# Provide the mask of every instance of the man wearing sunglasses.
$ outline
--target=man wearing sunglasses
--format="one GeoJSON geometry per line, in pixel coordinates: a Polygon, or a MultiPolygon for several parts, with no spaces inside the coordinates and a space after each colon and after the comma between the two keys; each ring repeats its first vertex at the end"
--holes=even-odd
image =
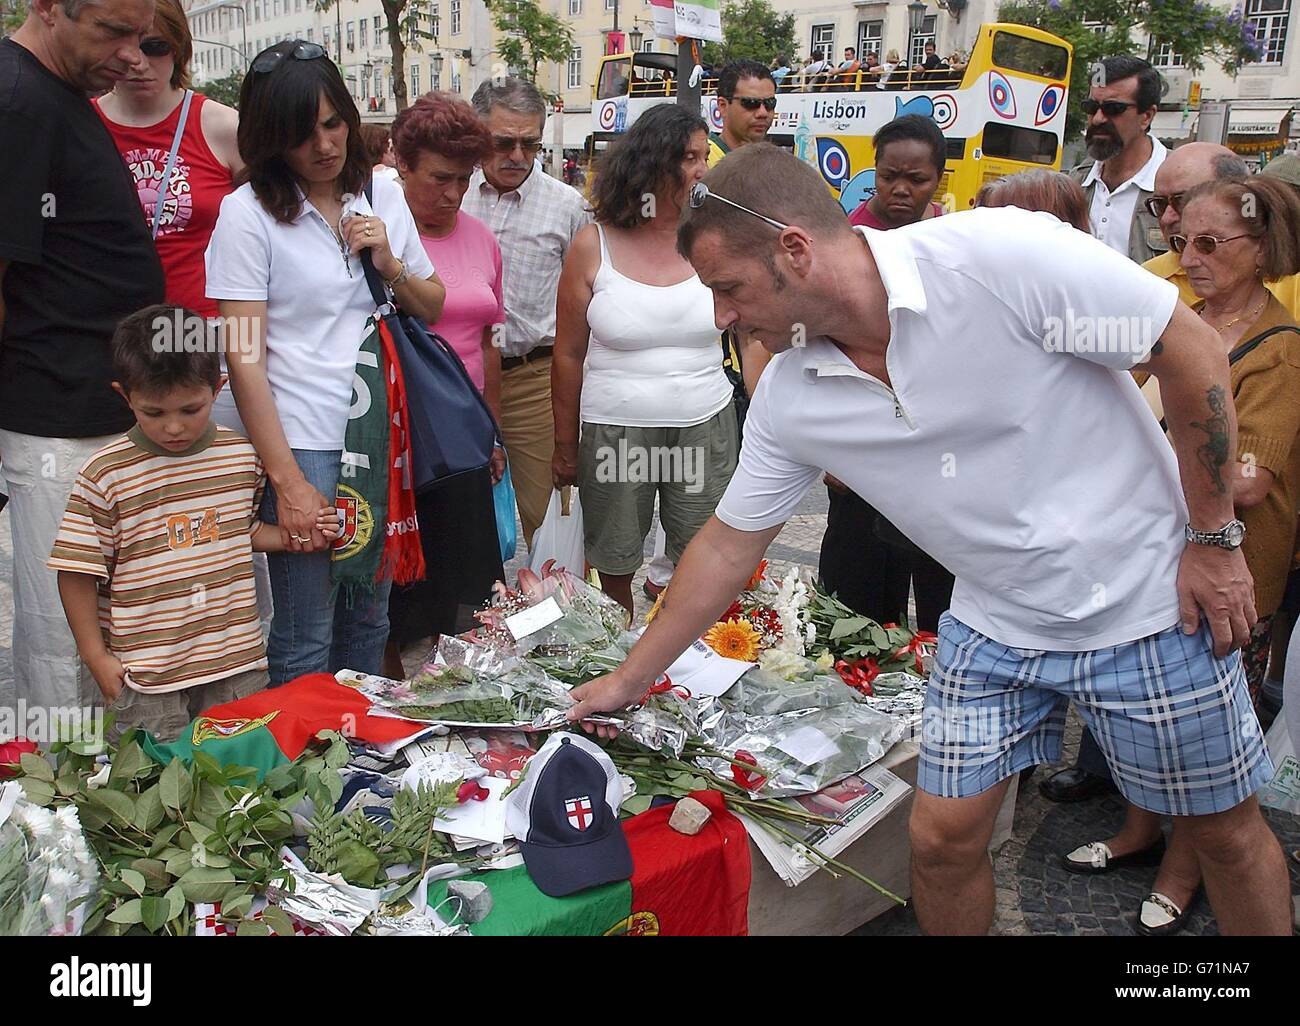
{"type": "Polygon", "coordinates": [[[721,132],[709,135],[708,167],[713,167],[728,153],[749,143],[763,141],[772,125],[776,106],[776,83],[770,70],[757,61],[745,60],[732,63],[724,67],[718,76],[717,95],[717,106],[723,125],[721,132]]]}
{"type": "Polygon", "coordinates": [[[1080,104],[1088,119],[1084,137],[1091,160],[1074,168],[1071,174],[1082,186],[1089,199],[1092,233],[1107,245],[1140,264],[1168,249],[1157,220],[1144,205],[1155,189],[1155,175],[1169,151],[1149,132],[1160,99],[1160,76],[1148,62],[1132,56],[1108,57],[1094,67],[1089,97],[1080,104]]]}
{"type": "Polygon", "coordinates": [[[1230,488],[1223,482],[1237,437],[1226,354],[1209,326],[1177,299],[1177,290],[1070,226],[1042,214],[1011,208],[974,210],[885,232],[849,226],[817,171],[775,147],[758,144],[724,161],[697,184],[678,232],[678,246],[713,293],[717,324],[745,329],[776,354],[757,387],[738,467],[715,513],[686,549],[660,611],[620,668],[572,691],[574,722],[635,702],[728,606],[823,470],[842,480],[957,576],[927,690],[911,832],[913,901],[925,933],[983,934],[991,926],[996,891],[987,846],[1010,779],[1028,766],[1059,760],[1068,699],[1093,727],[1127,799],[1187,824],[1222,933],[1290,934],[1289,880],[1283,855],[1253,796],[1273,773],[1238,654],[1257,619],[1230,488]],[[1121,346],[1063,341],[1061,326],[1086,319],[1135,318],[1142,330],[1121,346]],[[1171,437],[1166,440],[1126,371],[1141,364],[1160,380],[1171,437]]]}
{"type": "Polygon", "coordinates": [[[493,138],[493,150],[472,177],[460,208],[488,225],[496,237],[503,257],[503,285],[506,322],[495,339],[502,356],[501,425],[526,543],[531,546],[532,536],[544,518],[552,490],[551,464],[555,445],[550,385],[551,358],[555,339],[558,284],[563,261],[578,230],[592,220],[585,199],[574,188],[546,174],[536,159],[541,148],[548,104],[532,84],[516,78],[486,80],[474,93],[472,103],[493,138]]]}
{"type": "Polygon", "coordinates": [[[77,472],[90,455],[135,423],[131,411],[111,387],[110,341],[117,323],[131,312],[164,299],[163,271],[141,212],[134,181],[87,95],[107,90],[148,67],[140,45],[154,23],[154,0],[32,0],[24,24],[0,44],[0,185],[4,198],[4,217],[0,221],[0,452],[13,530],[14,677],[0,685],[0,711],[15,709],[15,691],[31,710],[85,709],[101,703],[92,677],[83,667],[61,606],[55,574],[45,566],[77,472]]]}

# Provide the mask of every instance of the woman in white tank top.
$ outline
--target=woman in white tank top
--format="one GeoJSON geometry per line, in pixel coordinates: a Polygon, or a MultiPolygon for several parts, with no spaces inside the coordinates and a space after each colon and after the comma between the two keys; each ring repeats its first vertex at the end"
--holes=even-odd
{"type": "Polygon", "coordinates": [[[591,193],[596,223],[579,231],[566,258],[559,286],[552,388],[556,440],[552,471],[556,487],[578,483],[582,497],[587,561],[600,572],[603,590],[632,610],[631,582],[641,563],[657,496],[667,538],[667,555],[673,562],[713,511],[734,471],[738,446],[732,388],[723,371],[720,333],[715,324],[712,295],[676,250],[676,230],[689,189],[706,171],[707,132],[704,120],[677,105],[658,105],[640,117],[602,164],[591,193]]]}

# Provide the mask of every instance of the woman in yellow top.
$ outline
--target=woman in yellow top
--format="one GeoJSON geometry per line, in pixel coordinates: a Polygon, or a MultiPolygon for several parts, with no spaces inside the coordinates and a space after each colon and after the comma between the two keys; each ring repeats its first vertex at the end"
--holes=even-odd
{"type": "MultiPolygon", "coordinates": [[[[1197,312],[1220,333],[1225,356],[1264,335],[1255,347],[1231,363],[1231,383],[1237,418],[1237,459],[1222,484],[1232,490],[1237,516],[1247,525],[1243,549],[1254,583],[1258,623],[1242,656],[1252,697],[1257,696],[1267,662],[1271,620],[1281,601],[1291,563],[1300,486],[1300,331],[1284,306],[1266,288],[1264,282],[1300,272],[1300,200],[1287,185],[1258,177],[1245,181],[1210,181],[1187,193],[1181,214],[1181,232],[1169,239],[1200,301],[1197,312]]],[[[1068,870],[1093,874],[1132,865],[1161,864],[1153,891],[1142,904],[1136,927],[1144,934],[1174,933],[1184,925],[1201,882],[1199,864],[1184,831],[1176,826],[1166,852],[1158,816],[1130,805],[1124,826],[1114,838],[1081,846],[1064,857],[1068,870]]],[[[1170,767],[1194,780],[1197,770],[1214,771],[1214,767],[1170,767]]]]}

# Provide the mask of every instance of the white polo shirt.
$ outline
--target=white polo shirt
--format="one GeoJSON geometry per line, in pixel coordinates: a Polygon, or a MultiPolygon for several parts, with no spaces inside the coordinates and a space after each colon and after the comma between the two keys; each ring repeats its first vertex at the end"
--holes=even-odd
{"type": "MultiPolygon", "coordinates": [[[[267,302],[267,373],[283,430],[290,448],[321,451],[341,450],[352,399],[356,362],[367,318],[376,310],[359,260],[345,255],[323,216],[307,201],[292,223],[277,223],[246,184],[225,197],[205,255],[208,298],[267,302]]],[[[345,208],[360,214],[372,213],[384,222],[392,250],[414,278],[429,278],[435,271],[421,242],[400,184],[376,175],[373,188],[374,208],[361,193],[345,208]]],[[[240,429],[230,399],[213,409],[217,422],[240,429]]]]}
{"type": "Polygon", "coordinates": [[[1085,189],[1096,183],[1090,206],[1090,221],[1093,233],[1098,239],[1121,254],[1128,255],[1131,227],[1141,192],[1154,192],[1156,173],[1168,154],[1166,147],[1155,136],[1148,136],[1152,144],[1151,156],[1138,172],[1112,192],[1101,177],[1102,163],[1096,162],[1082,184],[1085,189]]]}
{"type": "Polygon", "coordinates": [[[862,228],[889,297],[890,340],[885,356],[893,390],[857,367],[825,337],[778,355],[764,372],[747,416],[739,466],[716,512],[736,530],[758,531],[785,522],[824,469],[841,480],[957,576],[950,610],[962,622],[1005,645],[1030,649],[1084,651],[1132,641],[1168,628],[1179,620],[1175,582],[1187,516],[1175,458],[1129,373],[1167,326],[1178,299],[1177,288],[1047,214],[1004,208],[963,212],[887,232],[862,228]],[[1132,336],[1132,318],[1147,322],[1144,337],[1121,344],[1121,328],[1132,336]],[[1093,353],[1100,329],[1112,351],[1093,353]]]}

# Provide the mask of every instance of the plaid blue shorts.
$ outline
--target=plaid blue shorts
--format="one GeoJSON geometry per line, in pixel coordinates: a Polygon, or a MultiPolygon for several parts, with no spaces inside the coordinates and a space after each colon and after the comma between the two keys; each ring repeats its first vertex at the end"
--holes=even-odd
{"type": "Polygon", "coordinates": [[[939,797],[973,797],[1029,766],[1059,761],[1067,705],[1072,700],[1097,740],[1126,799],[1145,810],[1172,815],[1201,815],[1229,810],[1253,794],[1272,777],[1273,769],[1249,695],[1238,652],[1217,660],[1208,626],[1187,637],[1178,625],[1144,639],[1104,649],[1081,652],[1024,650],[1003,646],[945,613],[940,622],[938,648],[926,695],[917,786],[939,797]]]}

